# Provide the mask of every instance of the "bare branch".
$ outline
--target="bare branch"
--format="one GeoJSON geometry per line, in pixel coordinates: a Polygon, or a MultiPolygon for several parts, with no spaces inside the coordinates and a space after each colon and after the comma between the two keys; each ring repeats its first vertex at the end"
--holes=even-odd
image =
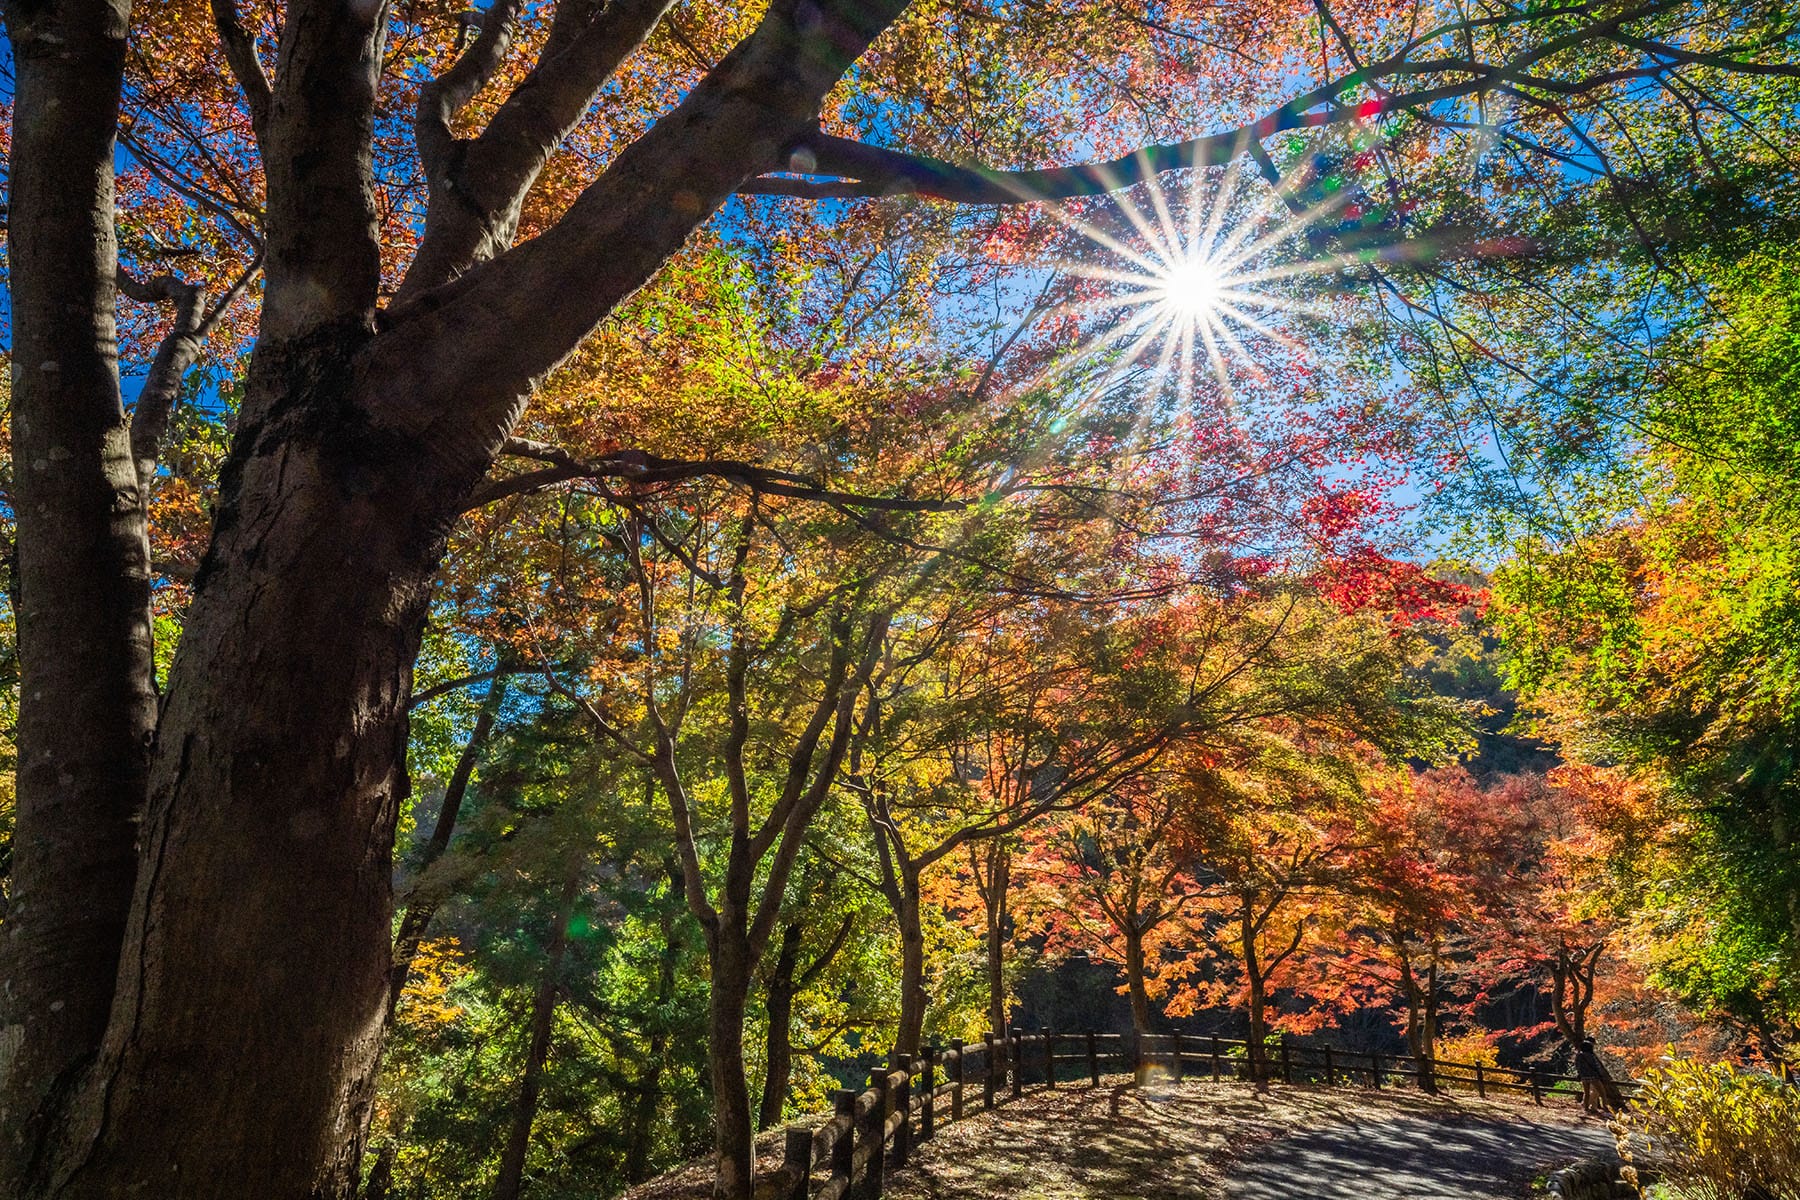
{"type": "Polygon", "coordinates": [[[253,129],[259,142],[263,139],[271,100],[271,85],[258,57],[254,36],[243,23],[235,0],[211,0],[211,11],[225,58],[245,97],[253,129]]]}

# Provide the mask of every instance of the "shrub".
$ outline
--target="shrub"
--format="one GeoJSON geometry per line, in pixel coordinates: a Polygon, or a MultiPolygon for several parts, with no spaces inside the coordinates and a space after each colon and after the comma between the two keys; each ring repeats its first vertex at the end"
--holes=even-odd
{"type": "Polygon", "coordinates": [[[1652,1154],[1664,1159],[1666,1178],[1679,1195],[1696,1200],[1800,1200],[1800,1092],[1765,1074],[1740,1071],[1727,1064],[1705,1064],[1675,1060],[1649,1072],[1637,1101],[1634,1123],[1647,1138],[1652,1154]]]}
{"type": "Polygon", "coordinates": [[[1476,1086],[1473,1071],[1464,1068],[1479,1064],[1486,1070],[1497,1066],[1497,1052],[1489,1035],[1481,1032],[1471,1032],[1452,1036],[1441,1037],[1437,1040],[1435,1058],[1442,1065],[1437,1073],[1439,1085],[1455,1090],[1475,1092],[1476,1086]]]}

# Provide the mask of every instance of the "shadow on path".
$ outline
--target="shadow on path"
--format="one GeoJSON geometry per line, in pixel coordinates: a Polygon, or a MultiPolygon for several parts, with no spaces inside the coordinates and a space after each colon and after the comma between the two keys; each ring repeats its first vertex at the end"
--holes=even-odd
{"type": "Polygon", "coordinates": [[[1604,1126],[1569,1113],[1457,1098],[1433,1099],[1410,1093],[1280,1086],[1262,1097],[1242,1085],[1193,1083],[1135,1088],[1118,1079],[1098,1090],[1081,1087],[1034,1096],[946,1128],[916,1152],[911,1165],[888,1176],[887,1195],[905,1200],[1205,1200],[1458,1200],[1524,1196],[1530,1179],[1578,1157],[1610,1152],[1613,1141],[1604,1126]]]}
{"type": "Polygon", "coordinates": [[[1614,1157],[1614,1137],[1598,1122],[1575,1124],[1451,1113],[1423,1117],[1371,1111],[1348,1120],[1282,1136],[1243,1155],[1230,1165],[1223,1200],[1463,1200],[1470,1197],[1525,1196],[1530,1179],[1578,1157],[1614,1157]]]}

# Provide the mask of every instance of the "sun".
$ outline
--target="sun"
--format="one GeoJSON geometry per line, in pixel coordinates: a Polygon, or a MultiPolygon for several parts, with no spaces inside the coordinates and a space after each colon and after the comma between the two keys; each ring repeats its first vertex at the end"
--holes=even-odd
{"type": "Polygon", "coordinates": [[[1207,320],[1218,311],[1225,283],[1217,266],[1203,257],[1190,257],[1175,262],[1162,273],[1158,286],[1152,289],[1158,302],[1173,317],[1181,321],[1192,322],[1207,320]]]}
{"type": "Polygon", "coordinates": [[[1304,356],[1304,350],[1285,330],[1287,316],[1324,311],[1281,284],[1297,277],[1330,274],[1341,265],[1329,256],[1293,260],[1290,247],[1300,232],[1341,206],[1340,198],[1300,211],[1278,190],[1253,186],[1262,181],[1245,170],[1193,170],[1185,183],[1167,192],[1160,176],[1145,180],[1139,196],[1124,188],[1111,199],[1113,218],[1102,222],[1052,208],[1050,216],[1077,235],[1076,250],[1052,264],[1058,270],[1092,281],[1096,288],[1068,308],[1080,318],[1094,321],[1094,332],[1071,363],[1105,358],[1109,363],[1096,389],[1108,388],[1117,372],[1147,367],[1159,390],[1166,383],[1191,398],[1201,377],[1208,374],[1227,396],[1239,374],[1262,379],[1263,346],[1278,346],[1283,354],[1304,356]]]}

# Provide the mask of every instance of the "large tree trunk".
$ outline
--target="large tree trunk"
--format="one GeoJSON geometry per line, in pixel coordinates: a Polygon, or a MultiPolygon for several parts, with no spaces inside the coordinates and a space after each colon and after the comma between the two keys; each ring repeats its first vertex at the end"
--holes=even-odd
{"type": "Polygon", "coordinates": [[[797,923],[790,923],[784,929],[781,945],[767,986],[765,1076],[757,1123],[758,1130],[766,1130],[779,1122],[790,1082],[792,1062],[791,1028],[796,969],[803,928],[797,923]]]}
{"type": "MultiPolygon", "coordinates": [[[[709,1070],[713,1096],[716,1166],[714,1200],[750,1200],[754,1177],[754,1141],[744,1056],[743,1029],[751,968],[751,954],[742,930],[726,927],[708,936],[712,971],[708,1018],[709,1070]]],[[[729,908],[720,915],[729,922],[729,908]]]]}
{"type": "MultiPolygon", "coordinates": [[[[202,1179],[220,1195],[338,1196],[355,1174],[390,990],[391,852],[396,810],[405,794],[406,696],[444,526],[422,528],[390,515],[444,509],[413,493],[416,479],[370,490],[357,462],[376,448],[343,435],[267,448],[254,427],[241,434],[233,483],[174,669],[143,832],[144,859],[104,1070],[104,1106],[89,1113],[97,1143],[73,1179],[71,1195],[194,1194],[202,1179]],[[333,579],[330,590],[291,581],[333,579]]],[[[424,450],[389,444],[392,453],[417,460],[424,450]]]]}
{"type": "Polygon", "coordinates": [[[117,0],[71,0],[7,15],[18,67],[12,245],[21,370],[56,379],[20,405],[20,463],[67,481],[19,494],[23,607],[58,606],[60,625],[22,617],[22,651],[48,705],[21,728],[21,774],[65,790],[25,802],[20,827],[22,901],[8,920],[9,940],[25,938],[35,922],[65,921],[48,967],[8,968],[8,1094],[42,1094],[21,1073],[68,1078],[91,1049],[23,1022],[49,994],[38,981],[66,967],[62,1011],[75,1031],[105,1004],[105,958],[119,956],[111,1013],[96,1063],[54,1125],[8,1109],[9,1159],[39,1164],[61,1200],[144,1195],[277,1199],[348,1196],[357,1175],[391,979],[391,859],[395,813],[405,793],[406,701],[431,585],[448,534],[536,384],[750,175],[780,164],[780,149],[815,123],[819,100],[902,3],[775,3],[753,36],[618,158],[551,231],[463,276],[375,332],[381,255],[371,182],[375,97],[387,7],[299,0],[287,6],[274,85],[250,91],[266,182],[263,308],[234,443],[155,740],[133,881],[119,824],[142,763],[150,709],[140,505],[125,428],[99,396],[111,358],[110,131],[122,63],[125,9],[117,0]],[[34,310],[86,323],[81,339],[25,337],[34,310]],[[108,942],[124,887],[132,893],[123,938],[108,942]],[[70,424],[32,428],[40,403],[70,424]]]}
{"type": "Polygon", "coordinates": [[[8,223],[12,346],[13,515],[17,523],[16,619],[21,668],[16,820],[8,913],[0,946],[0,1195],[30,1194],[51,1164],[43,1144],[63,1124],[63,1107],[104,1037],[136,869],[134,820],[143,800],[156,712],[152,675],[148,561],[144,509],[116,372],[113,158],[129,6],[124,0],[64,0],[5,6],[15,77],[8,223]]]}
{"type": "Polygon", "coordinates": [[[567,946],[567,933],[579,887],[580,871],[579,865],[570,875],[561,895],[546,949],[546,964],[534,996],[527,1050],[520,1085],[493,1192],[494,1200],[517,1200],[522,1185],[523,1173],[541,1090],[543,1070],[548,1057],[556,1007],[560,999],[562,966],[567,946]]]}

